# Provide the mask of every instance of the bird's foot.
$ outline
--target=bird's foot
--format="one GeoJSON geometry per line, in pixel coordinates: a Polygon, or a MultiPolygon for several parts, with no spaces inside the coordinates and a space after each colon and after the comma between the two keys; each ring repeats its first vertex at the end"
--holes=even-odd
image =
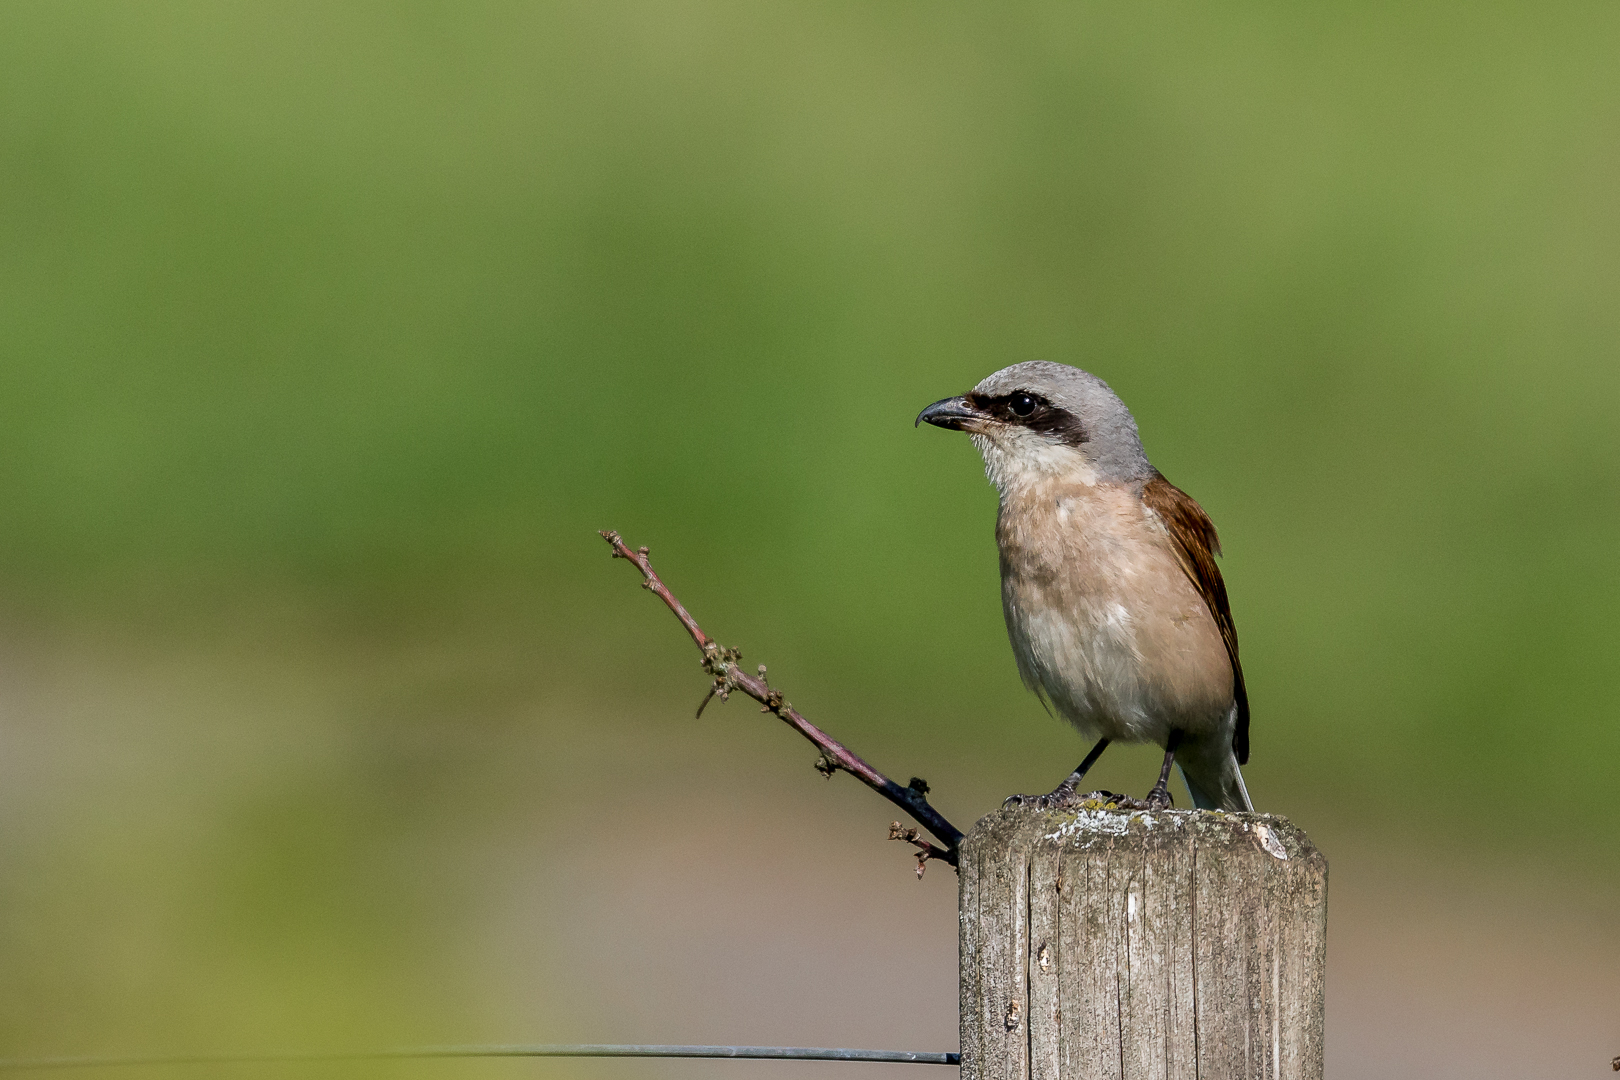
{"type": "Polygon", "coordinates": [[[1004,801],[1004,807],[1021,807],[1040,810],[1080,809],[1089,806],[1093,808],[1113,805],[1124,797],[1111,792],[1102,790],[1080,793],[1070,786],[1064,785],[1045,795],[1014,794],[1004,801]]]}
{"type": "Polygon", "coordinates": [[[1011,795],[1004,800],[1003,807],[1008,808],[1017,807],[1038,810],[1052,810],[1069,808],[1077,804],[1076,794],[1072,789],[1065,791],[1063,787],[1043,795],[1019,794],[1011,795]]]}
{"type": "Polygon", "coordinates": [[[1037,795],[1020,794],[1009,796],[1004,802],[1004,807],[1019,807],[1039,810],[1110,809],[1133,811],[1156,811],[1174,809],[1174,800],[1166,788],[1155,787],[1144,800],[1103,790],[1079,793],[1072,787],[1064,785],[1047,794],[1037,795]]]}

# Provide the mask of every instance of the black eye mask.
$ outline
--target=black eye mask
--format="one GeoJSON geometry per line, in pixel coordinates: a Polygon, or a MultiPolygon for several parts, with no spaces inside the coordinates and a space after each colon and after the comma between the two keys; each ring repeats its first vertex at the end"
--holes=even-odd
{"type": "Polygon", "coordinates": [[[1065,445],[1078,446],[1090,440],[1079,418],[1072,413],[1051,403],[1048,399],[1030,391],[1016,391],[1010,394],[995,396],[975,393],[968,395],[968,399],[975,408],[1006,424],[1024,427],[1047,436],[1065,445]]]}

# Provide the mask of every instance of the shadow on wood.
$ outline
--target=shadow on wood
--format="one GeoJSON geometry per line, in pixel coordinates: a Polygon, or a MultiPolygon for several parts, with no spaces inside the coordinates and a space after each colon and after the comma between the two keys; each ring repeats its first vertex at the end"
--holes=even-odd
{"type": "Polygon", "coordinates": [[[1104,809],[1045,811],[1006,808],[982,819],[964,841],[960,866],[961,1061],[963,1080],[1137,1080],[1141,1078],[1321,1080],[1322,1068],[1327,862],[1303,833],[1279,816],[1191,811],[1132,812],[1104,809]]]}

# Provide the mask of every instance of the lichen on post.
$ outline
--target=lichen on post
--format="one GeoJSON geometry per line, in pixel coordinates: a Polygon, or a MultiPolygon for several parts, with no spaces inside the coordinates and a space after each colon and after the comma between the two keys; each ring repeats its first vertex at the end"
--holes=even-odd
{"type": "Polygon", "coordinates": [[[1001,810],[982,819],[963,842],[960,862],[961,1058],[963,1080],[1136,1080],[1142,1078],[1321,1080],[1327,862],[1301,831],[1279,816],[1192,811],[1130,811],[1101,807],[1074,811],[1001,810]]]}

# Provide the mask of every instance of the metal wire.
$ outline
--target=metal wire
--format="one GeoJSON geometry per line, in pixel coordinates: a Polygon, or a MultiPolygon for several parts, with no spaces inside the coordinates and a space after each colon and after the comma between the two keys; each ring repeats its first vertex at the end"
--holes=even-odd
{"type": "Polygon", "coordinates": [[[959,1065],[958,1053],[796,1047],[685,1045],[539,1044],[535,1045],[479,1045],[402,1048],[362,1052],[279,1052],[244,1054],[140,1055],[97,1057],[53,1057],[0,1059],[0,1071],[174,1065],[285,1062],[322,1062],[401,1059],[462,1058],[622,1057],[776,1059],[959,1065]]]}

